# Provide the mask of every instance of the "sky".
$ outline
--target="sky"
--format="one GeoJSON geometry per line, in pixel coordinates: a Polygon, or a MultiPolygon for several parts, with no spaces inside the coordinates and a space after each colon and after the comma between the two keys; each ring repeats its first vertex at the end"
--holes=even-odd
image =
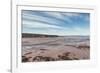
{"type": "Polygon", "coordinates": [[[90,14],[88,13],[81,13],[77,12],[79,13],[73,12],[60,12],[46,11],[42,11],[26,10],[22,10],[21,12],[22,28],[22,33],[26,33],[41,34],[56,35],[62,35],[60,36],[69,35],[90,35],[90,14]]]}

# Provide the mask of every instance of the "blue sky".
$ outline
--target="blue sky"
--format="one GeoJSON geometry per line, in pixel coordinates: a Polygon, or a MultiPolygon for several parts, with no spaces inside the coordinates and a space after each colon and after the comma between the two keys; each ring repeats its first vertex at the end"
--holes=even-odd
{"type": "Polygon", "coordinates": [[[90,33],[90,14],[88,13],[83,13],[67,12],[54,12],[50,11],[52,12],[44,11],[38,11],[26,10],[22,10],[22,33],[31,33],[42,34],[57,35],[89,35],[90,33]]]}

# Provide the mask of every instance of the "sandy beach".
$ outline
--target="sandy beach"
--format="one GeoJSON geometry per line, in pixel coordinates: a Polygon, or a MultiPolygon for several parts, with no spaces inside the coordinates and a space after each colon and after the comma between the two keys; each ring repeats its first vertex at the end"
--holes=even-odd
{"type": "Polygon", "coordinates": [[[22,38],[22,62],[37,62],[52,61],[60,61],[67,60],[65,61],[70,60],[86,60],[90,59],[90,49],[89,36],[65,36],[63,37],[46,37],[38,38],[40,37],[26,38],[22,38]]]}

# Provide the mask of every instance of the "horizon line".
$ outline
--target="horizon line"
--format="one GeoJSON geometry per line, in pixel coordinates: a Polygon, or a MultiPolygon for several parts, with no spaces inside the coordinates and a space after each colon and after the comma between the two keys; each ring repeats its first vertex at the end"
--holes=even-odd
{"type": "Polygon", "coordinates": [[[69,35],[63,35],[51,34],[39,33],[23,33],[22,31],[22,34],[36,34],[47,35],[52,35],[63,36],[91,36],[89,35],[81,35],[77,34],[69,35]]]}

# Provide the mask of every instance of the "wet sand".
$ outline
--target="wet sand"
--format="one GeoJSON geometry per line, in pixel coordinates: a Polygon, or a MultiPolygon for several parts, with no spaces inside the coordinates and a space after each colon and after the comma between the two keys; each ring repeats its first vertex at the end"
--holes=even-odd
{"type": "Polygon", "coordinates": [[[36,38],[22,38],[22,62],[37,62],[52,61],[60,61],[67,60],[65,61],[70,60],[86,60],[90,59],[90,54],[89,37],[75,36],[69,36],[65,37],[55,37],[39,38],[40,37],[36,38]]]}

